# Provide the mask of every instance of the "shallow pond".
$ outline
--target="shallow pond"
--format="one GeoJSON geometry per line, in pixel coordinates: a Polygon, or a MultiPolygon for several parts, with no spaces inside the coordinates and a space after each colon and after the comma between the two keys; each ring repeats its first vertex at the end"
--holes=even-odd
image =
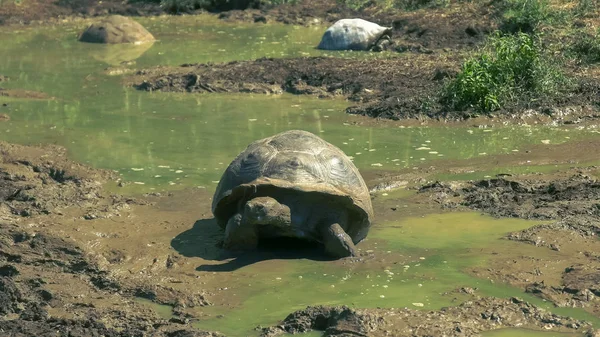
{"type": "Polygon", "coordinates": [[[551,304],[518,289],[474,277],[466,273],[467,269],[485,265],[492,251],[509,249],[531,257],[553,254],[560,258],[558,254],[520,243],[501,239],[504,233],[528,228],[538,222],[515,219],[497,219],[469,212],[459,213],[432,214],[424,217],[403,217],[396,221],[379,223],[372,230],[367,240],[359,245],[360,250],[374,251],[374,257],[365,257],[365,262],[342,265],[309,257],[303,258],[282,256],[243,262],[231,260],[218,264],[213,256],[192,253],[195,248],[193,236],[210,236],[205,231],[183,234],[181,238],[174,239],[173,246],[202,272],[226,273],[219,284],[223,303],[215,302],[214,306],[202,308],[203,318],[195,325],[203,329],[220,331],[230,336],[252,336],[252,328],[276,323],[292,311],[302,309],[309,305],[346,305],[358,308],[373,308],[380,307],[397,308],[406,307],[418,310],[434,310],[446,306],[456,305],[467,299],[467,295],[454,291],[463,287],[474,288],[479,296],[511,297],[516,296],[557,313],[600,323],[598,319],[580,309],[554,308],[551,304]],[[189,243],[178,242],[184,235],[189,243]]]}
{"type": "MultiPolygon", "coordinates": [[[[322,33],[322,27],[311,28],[277,25],[226,24],[208,17],[148,18],[141,20],[159,40],[152,45],[132,46],[106,46],[76,42],[76,36],[88,23],[82,22],[42,28],[28,28],[21,31],[0,31],[0,74],[10,77],[1,87],[42,91],[52,96],[52,100],[1,99],[0,113],[8,114],[11,120],[0,125],[0,139],[27,144],[54,143],[67,147],[74,159],[97,167],[118,170],[126,181],[136,183],[121,191],[143,192],[148,190],[200,186],[212,189],[229,162],[252,141],[284,130],[298,128],[316,133],[339,147],[352,157],[360,170],[393,169],[446,158],[468,158],[517,151],[524,145],[543,142],[559,143],[595,135],[566,129],[519,127],[484,129],[429,127],[400,128],[390,123],[369,127],[351,124],[362,118],[345,114],[344,110],[348,103],[342,100],[322,100],[311,97],[286,95],[276,96],[248,95],[194,95],[139,92],[121,85],[121,77],[107,75],[105,69],[109,66],[129,61],[136,62],[128,68],[200,62],[218,62],[270,56],[283,57],[328,54],[313,48],[322,33]]],[[[347,57],[382,57],[386,54],[349,53],[341,53],[347,57]]]]}
{"type": "MultiPolygon", "coordinates": [[[[289,95],[273,96],[247,95],[192,95],[139,92],[121,85],[121,77],[108,75],[105,68],[127,62],[126,68],[140,68],[154,65],[229,61],[264,57],[285,57],[327,54],[315,49],[324,27],[311,28],[276,25],[225,24],[211,17],[190,17],[139,19],[160,40],[150,46],[134,47],[88,45],[76,42],[76,34],[88,24],[84,21],[49,27],[16,29],[0,28],[0,74],[10,77],[1,87],[43,91],[52,99],[35,100],[0,97],[0,112],[10,115],[10,121],[0,123],[0,139],[25,144],[52,143],[65,146],[73,159],[101,168],[117,170],[130,185],[119,191],[138,192],[199,186],[211,191],[229,162],[252,141],[288,129],[302,129],[316,133],[347,152],[362,171],[405,168],[424,162],[440,162],[446,159],[463,159],[517,151],[527,144],[558,143],[599,135],[565,128],[512,127],[488,129],[470,129],[458,127],[399,127],[393,123],[365,127],[351,123],[362,118],[344,114],[347,102],[289,95]]],[[[525,254],[543,254],[532,247],[499,240],[503,233],[528,227],[534,223],[518,220],[497,220],[469,213],[456,213],[406,219],[378,224],[365,244],[389,255],[389,265],[360,264],[341,267],[309,259],[272,260],[255,263],[229,272],[231,283],[223,286],[241,301],[241,306],[232,308],[221,302],[205,309],[206,318],[197,324],[200,328],[219,330],[231,336],[246,336],[255,326],[275,323],[294,310],[316,304],[345,304],[358,307],[412,307],[416,309],[434,309],[457,303],[446,293],[458,287],[476,287],[482,295],[519,296],[545,307],[549,305],[516,289],[474,278],[464,273],[464,269],[486,263],[486,258],[477,249],[499,246],[523,250],[525,254]]],[[[573,309],[552,309],[558,312],[592,320],[590,316],[573,309]]],[[[385,53],[371,56],[359,53],[344,53],[348,57],[386,57],[385,53]]],[[[201,258],[189,256],[193,263],[204,264],[201,258]]]]}

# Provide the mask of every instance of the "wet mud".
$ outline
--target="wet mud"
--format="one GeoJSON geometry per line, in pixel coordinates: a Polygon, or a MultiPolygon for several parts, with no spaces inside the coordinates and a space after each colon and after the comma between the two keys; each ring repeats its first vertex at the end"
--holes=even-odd
{"type": "Polygon", "coordinates": [[[427,8],[414,11],[388,10],[372,7],[367,4],[360,11],[354,10],[334,1],[305,0],[292,4],[286,4],[272,8],[237,10],[226,11],[218,15],[222,20],[235,22],[244,21],[248,22],[265,23],[277,22],[286,24],[301,25],[329,25],[340,19],[354,17],[359,17],[393,29],[394,44],[393,49],[400,52],[409,51],[428,53],[433,49],[440,49],[447,48],[454,49],[474,46],[484,39],[487,34],[496,28],[493,18],[493,6],[481,6],[463,3],[442,9],[427,8]]]}
{"type": "MultiPolygon", "coordinates": [[[[3,97],[22,99],[38,99],[42,100],[49,99],[53,99],[49,95],[43,92],[34,91],[19,89],[8,89],[0,88],[0,98],[3,97]]],[[[2,82],[1,77],[0,82],[2,82]]]]}
{"type": "MultiPolygon", "coordinates": [[[[593,331],[587,323],[549,313],[544,310],[524,302],[518,298],[502,299],[490,297],[484,298],[473,295],[471,299],[457,306],[444,308],[438,311],[427,311],[408,309],[353,309],[346,307],[328,307],[324,306],[310,307],[290,314],[279,325],[263,329],[260,336],[267,337],[277,336],[286,333],[301,333],[313,330],[323,331],[325,336],[479,336],[480,332],[509,327],[515,327],[537,329],[552,329],[556,331],[580,331],[592,336],[593,331]]],[[[461,290],[471,292],[473,288],[461,290]]]]}
{"type": "MultiPolygon", "coordinates": [[[[315,95],[322,98],[340,96],[349,99],[351,106],[346,109],[347,113],[394,120],[419,119],[445,121],[465,120],[476,115],[471,111],[453,111],[445,109],[437,98],[444,85],[444,80],[457,75],[462,55],[443,51],[437,54],[424,54],[386,59],[353,59],[318,57],[276,59],[264,58],[252,61],[236,61],[224,64],[188,64],[177,67],[158,67],[140,70],[124,81],[140,90],[151,91],[201,93],[221,93],[225,92],[265,94],[278,94],[285,92],[300,95],[315,95]]],[[[571,124],[597,118],[600,114],[594,106],[600,87],[600,82],[581,79],[580,90],[567,101],[561,97],[547,97],[543,100],[522,101],[494,113],[493,119],[510,122],[523,123],[525,119],[537,119],[549,124],[571,124]]]]}
{"type": "Polygon", "coordinates": [[[2,142],[0,146],[0,191],[0,307],[0,330],[3,336],[44,336],[48,335],[91,336],[219,336],[187,327],[185,319],[171,321],[161,318],[153,310],[134,301],[136,296],[154,294],[158,290],[138,284],[128,287],[117,280],[102,265],[107,259],[93,253],[81,242],[76,242],[68,236],[60,236],[49,230],[59,221],[79,220],[84,223],[101,218],[119,217],[121,211],[135,204],[144,204],[133,199],[104,193],[101,184],[116,178],[113,172],[95,170],[69,161],[63,148],[48,146],[42,148],[13,145],[2,142]]]}
{"type": "Polygon", "coordinates": [[[116,14],[128,16],[144,16],[159,15],[162,11],[158,2],[138,1],[126,1],[106,0],[102,1],[80,0],[34,0],[30,1],[4,1],[0,3],[0,25],[17,24],[26,24],[57,21],[77,17],[88,17],[103,16],[112,14],[116,14]]]}
{"type": "Polygon", "coordinates": [[[541,224],[525,230],[508,234],[505,239],[535,246],[553,253],[534,257],[518,255],[509,251],[481,252],[494,256],[488,267],[473,269],[472,273],[481,277],[512,284],[563,307],[576,307],[583,308],[596,315],[600,314],[600,292],[598,286],[600,279],[600,243],[597,238],[600,233],[600,181],[598,177],[599,167],[591,166],[566,170],[551,174],[510,175],[470,182],[437,182],[423,187],[418,191],[443,208],[452,209],[467,207],[498,217],[512,217],[542,220],[541,224]]]}

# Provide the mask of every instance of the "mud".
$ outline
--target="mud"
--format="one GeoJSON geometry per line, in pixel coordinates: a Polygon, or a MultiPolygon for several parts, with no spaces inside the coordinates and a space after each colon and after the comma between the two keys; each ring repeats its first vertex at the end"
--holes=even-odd
{"type": "Polygon", "coordinates": [[[499,217],[515,217],[529,219],[545,220],[544,223],[523,231],[507,234],[506,239],[537,246],[555,253],[536,256],[523,256],[509,251],[497,252],[481,252],[495,256],[487,268],[477,268],[472,271],[476,276],[505,282],[518,286],[529,292],[551,301],[560,306],[571,307],[582,307],[596,315],[600,314],[600,306],[598,282],[600,278],[600,243],[597,238],[600,233],[600,181],[597,176],[598,167],[592,166],[567,170],[553,174],[542,174],[507,176],[502,176],[492,179],[460,183],[442,183],[438,182],[422,187],[419,192],[428,196],[430,200],[445,208],[453,209],[467,207],[499,217]]]}
{"type": "Polygon", "coordinates": [[[555,177],[547,178],[536,176],[505,176],[462,184],[444,183],[438,183],[421,188],[422,192],[430,190],[434,192],[433,199],[444,207],[456,207],[458,204],[488,213],[494,216],[515,217],[527,219],[555,219],[576,218],[583,223],[592,223],[586,220],[600,219],[600,181],[595,177],[585,173],[587,171],[596,171],[597,167],[591,167],[574,170],[559,178],[555,177]]]}
{"type": "Polygon", "coordinates": [[[228,21],[241,21],[261,23],[277,22],[298,25],[329,25],[342,18],[359,17],[389,27],[393,27],[393,35],[395,42],[395,49],[402,52],[409,50],[427,52],[427,50],[449,48],[458,49],[477,45],[490,32],[496,28],[492,18],[493,8],[487,5],[468,4],[462,3],[458,5],[454,4],[442,9],[436,9],[428,8],[416,11],[384,10],[368,5],[359,11],[351,9],[334,1],[303,0],[295,4],[286,4],[272,8],[240,10],[236,10],[220,13],[219,18],[228,21]]]}
{"type": "MultiPolygon", "coordinates": [[[[157,287],[145,287],[140,283],[129,286],[121,283],[102,267],[106,260],[80,246],[68,236],[60,237],[52,233],[50,229],[55,223],[50,219],[53,215],[65,222],[74,220],[84,224],[94,219],[116,217],[131,205],[148,204],[131,198],[105,194],[102,189],[102,184],[116,178],[113,172],[95,170],[69,161],[63,148],[48,146],[41,148],[13,145],[0,142],[0,189],[3,193],[0,197],[0,305],[0,331],[7,336],[48,336],[52,335],[89,336],[219,336],[188,327],[185,319],[170,321],[158,317],[154,311],[135,302],[135,296],[178,297],[185,305],[185,297],[174,291],[157,287]]],[[[168,302],[177,301],[162,299],[168,302]]]]}
{"type": "MultiPolygon", "coordinates": [[[[126,79],[126,83],[140,90],[153,91],[198,93],[231,92],[266,94],[278,94],[285,92],[301,95],[315,95],[322,98],[340,96],[348,98],[352,102],[346,113],[396,120],[415,119],[425,119],[447,121],[462,120],[475,116],[474,111],[448,111],[439,102],[438,98],[446,78],[451,78],[457,74],[462,57],[460,53],[443,53],[421,54],[405,58],[376,59],[366,60],[319,57],[279,59],[265,58],[252,61],[236,61],[224,64],[188,64],[177,67],[158,67],[141,70],[126,79]]],[[[582,79],[580,90],[566,101],[560,96],[534,101],[524,101],[508,106],[494,113],[492,117],[504,121],[522,123],[524,119],[538,119],[547,123],[573,124],[588,119],[596,119],[600,114],[594,106],[600,87],[600,82],[582,79]]]]}
{"type": "Polygon", "coordinates": [[[114,195],[109,195],[103,192],[103,183],[110,180],[117,180],[118,176],[113,172],[109,171],[93,170],[87,167],[68,160],[65,149],[57,146],[47,146],[43,148],[34,148],[0,142],[0,191],[0,219],[13,219],[17,216],[28,216],[44,214],[55,214],[62,215],[64,210],[75,205],[83,213],[82,217],[86,219],[106,218],[119,215],[119,211],[141,202],[131,198],[125,198],[114,195]]]}
{"type": "Polygon", "coordinates": [[[504,299],[490,297],[484,298],[474,295],[471,299],[457,306],[444,308],[438,311],[424,311],[408,309],[353,309],[346,307],[327,307],[323,306],[311,307],[292,313],[282,321],[280,325],[262,329],[262,337],[278,336],[284,333],[299,333],[315,330],[324,331],[324,336],[479,336],[479,332],[502,328],[515,327],[537,329],[552,329],[558,331],[579,331],[586,332],[591,336],[594,332],[585,322],[579,321],[549,313],[544,310],[516,298],[504,299]]]}
{"type": "MultiPolygon", "coordinates": [[[[0,88],[0,97],[5,97],[23,99],[38,99],[42,100],[47,99],[54,99],[47,94],[42,92],[34,91],[19,89],[8,89],[0,88]]],[[[2,80],[0,77],[0,83],[2,80]]]]}
{"type": "Polygon", "coordinates": [[[35,23],[50,22],[78,17],[86,17],[103,16],[111,14],[116,14],[130,16],[148,16],[161,14],[162,12],[158,2],[136,1],[128,1],[106,0],[102,1],[80,0],[32,0],[30,1],[4,1],[0,3],[0,25],[15,24],[28,24],[35,23]]]}

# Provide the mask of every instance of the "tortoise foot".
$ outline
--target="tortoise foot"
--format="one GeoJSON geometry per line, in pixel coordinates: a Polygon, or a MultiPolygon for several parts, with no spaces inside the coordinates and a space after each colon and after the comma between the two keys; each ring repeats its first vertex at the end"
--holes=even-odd
{"type": "Polygon", "coordinates": [[[323,240],[325,248],[326,253],[331,256],[336,258],[340,258],[352,256],[357,256],[357,251],[355,246],[352,240],[349,235],[345,232],[339,224],[336,223],[331,225],[324,228],[322,232],[323,240]]]}
{"type": "Polygon", "coordinates": [[[258,237],[254,226],[242,222],[242,214],[236,214],[231,217],[227,224],[225,232],[225,238],[223,244],[223,248],[229,250],[252,250],[257,248],[258,242],[258,237]]]}

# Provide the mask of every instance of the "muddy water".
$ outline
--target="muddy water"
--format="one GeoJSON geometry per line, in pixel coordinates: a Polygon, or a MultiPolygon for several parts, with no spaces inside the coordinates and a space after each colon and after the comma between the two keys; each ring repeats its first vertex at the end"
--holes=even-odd
{"type": "MultiPolygon", "coordinates": [[[[556,144],[599,135],[583,129],[514,127],[488,129],[431,127],[403,127],[395,123],[364,127],[359,124],[363,119],[343,113],[347,102],[295,96],[193,95],[138,92],[120,85],[120,76],[109,75],[153,65],[228,61],[253,58],[321,55],[315,48],[323,29],[270,25],[233,25],[216,22],[213,17],[141,19],[159,41],[150,46],[126,48],[81,44],[74,39],[86,22],[70,23],[63,26],[0,31],[0,73],[11,78],[1,86],[46,92],[52,99],[32,100],[0,97],[0,112],[10,115],[10,121],[0,123],[0,139],[21,143],[55,143],[67,147],[73,159],[101,168],[117,170],[128,185],[119,192],[143,192],[201,186],[210,194],[226,166],[249,142],[287,129],[298,128],[316,133],[344,150],[363,172],[409,167],[425,162],[441,162],[445,159],[466,159],[520,151],[525,145],[544,143],[556,144]]],[[[536,223],[517,220],[496,220],[471,213],[453,213],[381,220],[360,248],[366,256],[362,262],[343,264],[311,258],[268,259],[241,266],[221,266],[208,256],[185,254],[194,243],[171,243],[189,264],[197,266],[195,275],[201,280],[195,290],[218,285],[220,294],[214,297],[214,306],[200,308],[199,328],[222,331],[230,336],[246,336],[255,326],[275,323],[293,310],[316,304],[345,304],[358,307],[407,307],[433,309],[460,303],[460,296],[447,294],[459,287],[476,288],[481,295],[519,296],[542,306],[550,306],[513,288],[468,276],[465,269],[486,263],[486,254],[502,249],[521,250],[530,256],[552,253],[500,239],[504,233],[529,227],[536,223]]],[[[595,321],[592,317],[576,309],[559,309],[560,313],[595,321]]],[[[161,308],[160,312],[168,316],[168,308],[161,308]]],[[[348,52],[346,56],[365,56],[348,52]]]]}

